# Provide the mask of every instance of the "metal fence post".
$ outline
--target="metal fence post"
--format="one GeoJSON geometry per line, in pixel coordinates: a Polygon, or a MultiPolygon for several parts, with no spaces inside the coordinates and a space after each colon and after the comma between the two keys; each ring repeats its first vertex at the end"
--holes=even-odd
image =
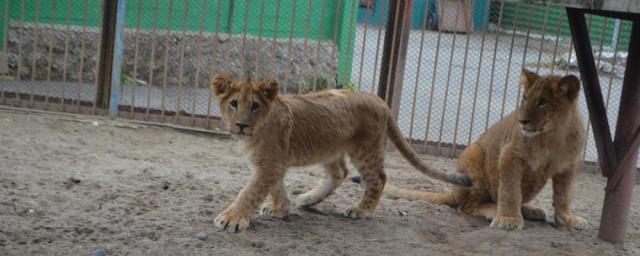
{"type": "Polygon", "coordinates": [[[99,64],[98,85],[96,97],[97,106],[104,109],[109,109],[109,115],[114,117],[117,113],[117,107],[118,105],[121,67],[122,43],[122,35],[124,27],[124,20],[126,12],[126,5],[125,0],[105,0],[103,3],[103,17],[101,43],[99,64]]]}
{"type": "Polygon", "coordinates": [[[390,0],[386,30],[383,48],[383,53],[378,91],[378,96],[385,100],[391,109],[393,117],[397,119],[399,110],[402,87],[409,35],[409,31],[411,23],[412,4],[412,0],[390,0]]]}

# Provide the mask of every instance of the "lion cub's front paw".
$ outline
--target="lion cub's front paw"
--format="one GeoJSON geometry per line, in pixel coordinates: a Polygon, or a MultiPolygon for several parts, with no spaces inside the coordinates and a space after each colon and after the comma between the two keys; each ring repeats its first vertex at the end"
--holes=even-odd
{"type": "Polygon", "coordinates": [[[505,230],[521,230],[524,226],[524,221],[522,217],[519,218],[517,217],[496,216],[491,223],[491,227],[499,228],[505,230]]]}
{"type": "Polygon", "coordinates": [[[354,219],[367,218],[371,216],[371,212],[364,211],[356,207],[354,207],[345,211],[344,214],[345,217],[354,219]]]}
{"type": "Polygon", "coordinates": [[[556,215],[555,216],[555,221],[557,225],[566,226],[571,228],[580,229],[584,229],[588,226],[588,222],[583,218],[576,215],[570,214],[558,214],[556,215]]]}
{"type": "Polygon", "coordinates": [[[223,230],[226,230],[238,233],[246,230],[249,225],[250,220],[248,216],[236,214],[234,210],[226,210],[219,214],[214,221],[215,226],[223,230]]]}
{"type": "Polygon", "coordinates": [[[288,215],[288,206],[279,206],[281,207],[276,206],[273,202],[268,202],[270,203],[265,203],[261,208],[260,213],[261,215],[268,216],[276,218],[283,218],[288,215]]]}

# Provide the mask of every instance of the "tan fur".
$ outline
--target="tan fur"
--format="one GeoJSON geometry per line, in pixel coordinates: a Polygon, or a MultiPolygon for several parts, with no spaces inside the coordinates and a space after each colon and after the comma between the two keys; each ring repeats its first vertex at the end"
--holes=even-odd
{"type": "Polygon", "coordinates": [[[474,189],[468,190],[454,186],[452,193],[433,193],[407,190],[387,184],[385,191],[396,196],[410,199],[454,206],[469,214],[493,219],[491,226],[506,229],[521,229],[524,224],[523,219],[536,220],[546,220],[546,214],[543,209],[526,204],[536,196],[550,178],[553,183],[553,205],[555,209],[556,224],[579,228],[586,226],[585,220],[571,213],[570,205],[573,194],[573,181],[577,172],[585,143],[585,130],[577,106],[576,100],[579,90],[579,80],[574,76],[559,77],[553,76],[541,76],[523,69],[520,83],[524,90],[524,95],[521,105],[517,111],[504,118],[490,128],[474,143],[465,149],[459,160],[457,171],[470,177],[474,185],[474,189]],[[542,132],[536,135],[530,133],[539,131],[542,127],[542,132]]]}
{"type": "Polygon", "coordinates": [[[385,138],[389,137],[407,159],[417,168],[424,173],[438,179],[462,185],[470,185],[467,177],[457,174],[447,174],[430,168],[420,161],[404,140],[391,117],[389,109],[384,101],[372,94],[339,90],[332,90],[304,95],[279,96],[279,85],[275,80],[255,81],[235,81],[223,76],[217,76],[212,83],[211,90],[218,98],[223,120],[231,133],[246,137],[246,144],[255,174],[249,184],[242,190],[233,203],[216,218],[215,224],[224,229],[241,231],[248,227],[250,218],[269,193],[274,201],[264,205],[260,212],[267,215],[281,217],[287,214],[290,203],[282,181],[289,167],[316,164],[325,165],[326,177],[317,187],[299,197],[299,206],[310,206],[320,202],[338,187],[348,174],[345,159],[348,156],[361,174],[365,184],[365,191],[360,203],[346,212],[347,217],[357,218],[370,215],[378,203],[387,179],[383,170],[385,138]]]}

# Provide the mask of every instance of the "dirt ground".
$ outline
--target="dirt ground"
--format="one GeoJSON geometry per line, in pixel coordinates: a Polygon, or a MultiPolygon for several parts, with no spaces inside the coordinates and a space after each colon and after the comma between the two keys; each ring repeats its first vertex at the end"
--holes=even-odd
{"type": "MultiPolygon", "coordinates": [[[[361,190],[357,184],[345,182],[336,193],[312,210],[292,209],[291,215],[282,221],[258,216],[246,233],[230,234],[217,231],[211,221],[228,205],[250,177],[251,172],[242,154],[241,143],[225,138],[91,117],[68,116],[0,110],[0,255],[428,255],[640,255],[640,197],[635,196],[624,248],[620,248],[596,239],[603,197],[604,179],[599,174],[582,172],[578,177],[574,211],[591,222],[587,230],[578,231],[555,227],[552,223],[526,222],[524,231],[508,232],[489,228],[487,220],[463,215],[447,207],[384,197],[372,219],[351,220],[340,217],[342,211],[358,200],[361,190]],[[199,240],[195,235],[203,231],[208,235],[206,241],[199,240]]],[[[389,153],[386,166],[391,182],[410,188],[437,191],[450,189],[448,185],[431,180],[415,171],[397,153],[389,153]]],[[[318,166],[291,170],[286,181],[288,190],[292,197],[311,188],[324,175],[318,166]]],[[[552,215],[551,192],[548,185],[536,201],[552,215]]],[[[424,160],[433,162],[452,170],[454,160],[424,156],[424,160]]]]}

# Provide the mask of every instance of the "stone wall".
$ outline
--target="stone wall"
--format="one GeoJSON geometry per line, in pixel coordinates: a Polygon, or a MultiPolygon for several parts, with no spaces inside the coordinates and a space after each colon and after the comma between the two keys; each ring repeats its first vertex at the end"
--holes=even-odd
{"type": "MultiPolygon", "coordinates": [[[[228,74],[237,79],[241,79],[251,75],[259,79],[275,76],[283,85],[287,81],[290,89],[294,88],[300,83],[319,77],[329,78],[335,76],[338,63],[338,54],[334,42],[294,39],[280,39],[260,38],[252,36],[206,33],[174,31],[160,31],[142,30],[136,33],[134,29],[126,29],[124,33],[123,46],[123,73],[133,77],[134,70],[136,41],[138,50],[136,71],[138,79],[148,82],[153,71],[153,85],[162,86],[165,81],[163,72],[167,69],[166,84],[171,85],[179,84],[182,71],[182,86],[194,86],[199,67],[198,86],[207,86],[212,72],[228,74]]],[[[20,65],[21,80],[29,80],[34,74],[36,80],[44,80],[48,78],[55,81],[62,81],[64,76],[69,81],[93,82],[96,77],[99,41],[98,29],[74,26],[33,24],[22,24],[12,23],[9,28],[8,41],[9,75],[15,76],[20,65]],[[65,39],[67,39],[67,53],[65,58],[65,39]],[[35,74],[31,73],[35,63],[35,74]],[[34,48],[34,39],[37,43],[34,48]],[[51,65],[50,75],[48,69],[51,65]]],[[[335,79],[327,79],[331,82],[335,79]]]]}

